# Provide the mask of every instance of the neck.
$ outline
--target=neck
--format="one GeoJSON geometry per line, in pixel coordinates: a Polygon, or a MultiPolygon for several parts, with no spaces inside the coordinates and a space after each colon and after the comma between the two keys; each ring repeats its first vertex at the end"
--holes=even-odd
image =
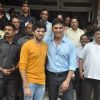
{"type": "Polygon", "coordinates": [[[18,33],[19,32],[19,28],[16,28],[15,31],[15,33],[18,33]]]}
{"type": "Polygon", "coordinates": [[[23,14],[25,17],[29,15],[29,13],[23,13],[23,14]]]}
{"type": "Polygon", "coordinates": [[[34,36],[33,40],[35,43],[39,44],[43,41],[38,41],[34,36]]]}
{"type": "Polygon", "coordinates": [[[13,41],[13,37],[6,37],[6,39],[9,43],[10,45],[13,41]]]}
{"type": "Polygon", "coordinates": [[[76,32],[78,28],[72,28],[72,30],[76,32]]]}
{"type": "Polygon", "coordinates": [[[54,40],[57,46],[58,45],[60,44],[63,37],[64,36],[57,38],[58,37],[54,37],[54,40]]]}
{"type": "Polygon", "coordinates": [[[86,45],[82,45],[82,49],[84,46],[86,45]]]}
{"type": "Polygon", "coordinates": [[[45,23],[48,21],[46,20],[42,20],[42,19],[39,21],[43,21],[45,23]]]}

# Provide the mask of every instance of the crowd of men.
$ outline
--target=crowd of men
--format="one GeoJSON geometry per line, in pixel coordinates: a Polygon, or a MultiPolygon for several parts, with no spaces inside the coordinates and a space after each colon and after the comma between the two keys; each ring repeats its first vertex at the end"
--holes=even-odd
{"type": "Polygon", "coordinates": [[[3,100],[4,97],[7,100],[42,100],[45,92],[45,88],[47,88],[49,100],[57,100],[58,96],[59,96],[59,92],[62,93],[61,100],[74,100],[74,88],[76,91],[76,100],[100,100],[100,28],[96,26],[98,25],[97,19],[92,22],[88,22],[82,31],[79,27],[79,22],[77,17],[73,17],[65,16],[65,18],[60,14],[50,22],[48,21],[49,13],[48,9],[42,9],[40,12],[40,19],[38,22],[30,13],[30,8],[28,3],[23,3],[20,10],[20,13],[16,13],[15,9],[10,9],[9,13],[5,12],[2,4],[0,2],[0,100],[3,100]]]}

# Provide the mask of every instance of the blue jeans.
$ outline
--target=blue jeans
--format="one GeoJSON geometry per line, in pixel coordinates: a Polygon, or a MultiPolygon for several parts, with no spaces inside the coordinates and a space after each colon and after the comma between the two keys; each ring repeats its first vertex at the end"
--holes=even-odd
{"type": "Polygon", "coordinates": [[[45,90],[45,85],[35,84],[29,84],[29,87],[32,93],[32,96],[30,97],[24,96],[24,100],[42,100],[43,98],[43,97],[45,90]]]}

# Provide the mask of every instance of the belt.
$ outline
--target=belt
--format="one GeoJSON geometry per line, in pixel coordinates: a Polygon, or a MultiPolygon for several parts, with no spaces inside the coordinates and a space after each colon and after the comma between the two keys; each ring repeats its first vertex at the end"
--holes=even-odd
{"type": "Polygon", "coordinates": [[[58,73],[48,71],[48,73],[52,75],[57,76],[67,75],[68,73],[68,71],[60,72],[56,72],[58,73]]]}

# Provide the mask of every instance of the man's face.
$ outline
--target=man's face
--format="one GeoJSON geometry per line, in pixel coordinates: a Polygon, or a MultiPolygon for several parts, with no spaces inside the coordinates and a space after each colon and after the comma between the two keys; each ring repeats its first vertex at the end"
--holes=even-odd
{"type": "Polygon", "coordinates": [[[63,34],[64,30],[64,25],[59,23],[57,24],[55,24],[52,28],[53,34],[54,32],[54,37],[59,38],[61,38],[63,34]]]}
{"type": "Polygon", "coordinates": [[[23,4],[22,9],[23,13],[28,13],[29,12],[29,8],[28,4],[23,4]]]}
{"type": "Polygon", "coordinates": [[[77,19],[71,19],[71,24],[70,24],[72,29],[77,29],[78,27],[78,23],[77,19]]]}
{"type": "Polygon", "coordinates": [[[7,37],[13,37],[15,34],[13,27],[9,26],[5,26],[4,30],[6,38],[7,37]]]}
{"type": "Polygon", "coordinates": [[[95,41],[99,42],[100,44],[100,31],[96,31],[94,35],[95,39],[95,41]]]}
{"type": "Polygon", "coordinates": [[[14,18],[13,17],[12,22],[14,25],[16,29],[18,29],[20,25],[20,20],[16,18],[14,18]]]}
{"type": "Polygon", "coordinates": [[[70,23],[70,17],[66,17],[65,19],[65,23],[67,27],[70,23]]]}
{"type": "Polygon", "coordinates": [[[80,41],[82,46],[85,46],[89,41],[88,37],[84,35],[84,37],[83,35],[80,41]]]}
{"type": "Polygon", "coordinates": [[[43,28],[37,28],[34,33],[34,38],[38,41],[42,41],[43,37],[44,39],[45,29],[43,28]]]}
{"type": "Polygon", "coordinates": [[[28,24],[26,27],[26,32],[29,34],[33,34],[33,25],[32,24],[28,24]]]}
{"type": "Polygon", "coordinates": [[[41,20],[46,21],[48,20],[48,11],[42,11],[40,14],[40,16],[41,20]]]}

